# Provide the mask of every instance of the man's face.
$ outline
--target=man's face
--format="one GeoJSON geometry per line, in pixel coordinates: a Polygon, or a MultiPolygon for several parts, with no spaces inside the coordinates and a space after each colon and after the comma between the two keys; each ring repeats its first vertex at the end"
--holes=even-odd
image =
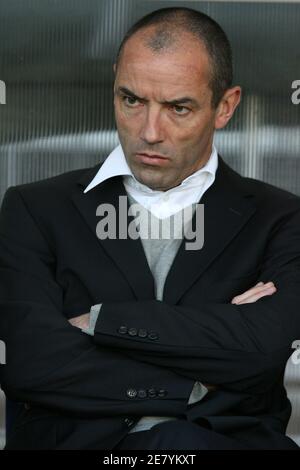
{"type": "Polygon", "coordinates": [[[201,43],[184,33],[179,47],[164,52],[154,53],[144,45],[140,34],[136,33],[125,45],[116,73],[114,88],[114,101],[116,122],[121,144],[129,166],[138,181],[153,189],[164,191],[180,184],[183,180],[205,164],[211,154],[216,112],[211,106],[212,92],[208,85],[210,68],[207,54],[201,43]],[[150,155],[159,155],[165,158],[156,158],[150,155]]]}

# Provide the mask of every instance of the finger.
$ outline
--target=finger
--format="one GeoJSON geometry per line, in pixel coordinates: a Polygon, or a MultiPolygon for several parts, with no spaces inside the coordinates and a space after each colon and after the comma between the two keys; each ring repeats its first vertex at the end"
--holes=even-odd
{"type": "Polygon", "coordinates": [[[232,300],[242,301],[247,299],[248,297],[258,293],[267,289],[274,286],[273,282],[271,281],[267,283],[262,285],[256,286],[250,289],[239,295],[234,297],[232,300]]]}
{"type": "Polygon", "coordinates": [[[271,287],[270,287],[262,291],[252,295],[242,300],[235,301],[234,303],[236,304],[240,304],[253,303],[265,296],[271,295],[275,293],[277,290],[275,286],[271,287]]]}
{"type": "Polygon", "coordinates": [[[268,291],[263,292],[251,297],[249,297],[243,301],[242,302],[238,302],[238,305],[252,303],[254,303],[261,298],[272,295],[276,292],[276,288],[275,287],[273,288],[269,288],[268,291]]]}
{"type": "Polygon", "coordinates": [[[263,282],[262,285],[258,286],[256,286],[250,289],[239,295],[234,297],[232,300],[237,301],[243,301],[252,296],[265,291],[266,290],[270,288],[275,287],[272,281],[265,284],[263,282]]]}

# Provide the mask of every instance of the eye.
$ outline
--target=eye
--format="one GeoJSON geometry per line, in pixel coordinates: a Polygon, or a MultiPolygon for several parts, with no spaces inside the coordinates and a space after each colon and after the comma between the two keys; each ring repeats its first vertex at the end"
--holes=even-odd
{"type": "Polygon", "coordinates": [[[180,106],[176,105],[172,108],[174,109],[176,114],[179,115],[184,116],[182,115],[186,115],[188,114],[190,110],[187,108],[183,106],[180,106]]]}
{"type": "Polygon", "coordinates": [[[135,102],[137,102],[139,101],[135,98],[131,96],[122,96],[122,101],[125,102],[126,105],[132,107],[134,106],[135,102]]]}

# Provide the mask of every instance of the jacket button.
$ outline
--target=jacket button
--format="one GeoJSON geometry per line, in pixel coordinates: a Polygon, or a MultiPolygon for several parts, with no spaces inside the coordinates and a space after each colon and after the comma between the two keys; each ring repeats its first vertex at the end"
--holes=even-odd
{"type": "Polygon", "coordinates": [[[120,326],[118,330],[119,333],[122,334],[126,334],[127,332],[127,327],[123,325],[124,326],[120,326]]]}
{"type": "Polygon", "coordinates": [[[152,331],[153,332],[149,332],[148,337],[150,340],[157,340],[159,337],[157,333],[152,331]]]}
{"type": "Polygon", "coordinates": [[[128,330],[128,334],[131,336],[137,336],[137,329],[135,328],[131,328],[128,330]]]}
{"type": "Polygon", "coordinates": [[[156,390],[152,388],[153,389],[149,389],[148,392],[148,397],[151,398],[155,398],[157,394],[156,395],[156,390]]]}
{"type": "Polygon", "coordinates": [[[148,333],[146,329],[139,329],[138,332],[138,336],[142,338],[143,338],[147,337],[148,333]]]}
{"type": "Polygon", "coordinates": [[[159,397],[161,398],[166,396],[167,395],[167,391],[163,389],[161,389],[158,391],[158,395],[157,393],[158,397],[159,397]]]}
{"type": "Polygon", "coordinates": [[[140,390],[138,390],[137,396],[140,398],[145,398],[147,397],[147,393],[146,390],[142,389],[140,390]]]}
{"type": "Polygon", "coordinates": [[[136,389],[128,389],[126,393],[129,398],[135,398],[137,394],[137,393],[136,389]]]}

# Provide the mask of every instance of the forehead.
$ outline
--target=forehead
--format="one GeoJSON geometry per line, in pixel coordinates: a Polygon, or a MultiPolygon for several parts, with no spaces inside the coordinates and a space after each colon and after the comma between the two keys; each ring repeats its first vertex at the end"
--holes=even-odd
{"type": "Polygon", "coordinates": [[[164,88],[165,91],[176,92],[199,92],[199,85],[207,87],[210,76],[210,65],[208,55],[204,46],[197,40],[189,35],[183,35],[179,43],[160,51],[152,51],[145,43],[140,35],[137,34],[128,40],[124,47],[119,63],[117,77],[116,77],[120,84],[135,86],[141,88],[147,92],[164,88]]]}

